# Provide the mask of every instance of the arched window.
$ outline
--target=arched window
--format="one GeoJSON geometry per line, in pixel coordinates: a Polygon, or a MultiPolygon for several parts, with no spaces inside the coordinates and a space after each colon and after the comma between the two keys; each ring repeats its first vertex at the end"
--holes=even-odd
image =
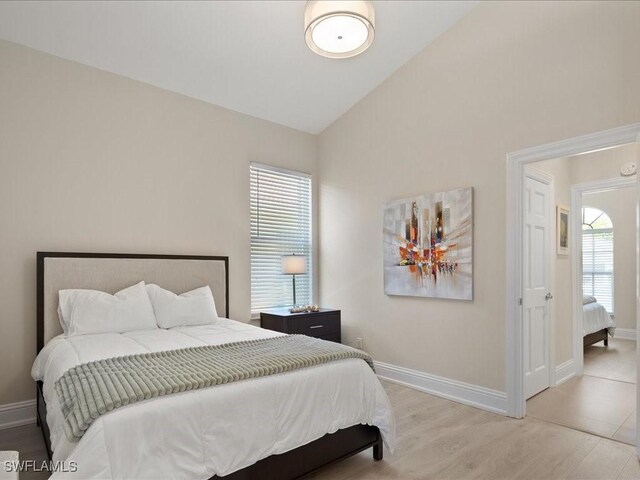
{"type": "Polygon", "coordinates": [[[582,250],[583,272],[583,294],[594,296],[600,304],[604,306],[610,314],[614,314],[614,261],[613,238],[613,225],[609,216],[601,210],[585,206],[582,210],[582,250]]]}

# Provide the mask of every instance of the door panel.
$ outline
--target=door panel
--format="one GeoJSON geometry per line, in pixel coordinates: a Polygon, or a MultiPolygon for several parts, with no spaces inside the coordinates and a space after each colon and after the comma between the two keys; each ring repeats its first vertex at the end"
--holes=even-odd
{"type": "Polygon", "coordinates": [[[537,179],[527,176],[525,182],[524,258],[523,312],[525,347],[525,397],[529,398],[550,386],[549,300],[546,296],[550,293],[551,225],[550,200],[551,185],[537,179]]]}

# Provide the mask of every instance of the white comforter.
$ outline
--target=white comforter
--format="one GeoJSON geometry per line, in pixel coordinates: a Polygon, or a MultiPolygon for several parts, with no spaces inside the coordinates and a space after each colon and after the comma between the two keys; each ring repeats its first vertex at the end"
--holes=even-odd
{"type": "Polygon", "coordinates": [[[345,360],[275,375],[156,398],[120,408],[98,418],[77,444],[69,442],[63,432],[63,417],[54,387],[55,382],[68,368],[90,361],[124,355],[277,336],[281,334],[226,319],[214,325],[130,332],[125,334],[96,334],[66,338],[59,336],[50,341],[39,354],[32,369],[33,379],[44,381],[43,391],[47,407],[47,422],[50,428],[54,460],[76,461],[78,468],[76,474],[64,473],[51,477],[104,478],[176,478],[205,479],[215,475],[222,476],[250,465],[263,458],[293,449],[333,432],[357,424],[371,424],[380,428],[386,447],[392,452],[395,444],[395,424],[389,401],[381,384],[366,362],[358,359],[345,360]]]}
{"type": "Polygon", "coordinates": [[[614,321],[610,316],[605,307],[598,303],[590,303],[583,306],[583,336],[599,331],[606,328],[611,336],[613,336],[615,331],[616,325],[614,321]]]}

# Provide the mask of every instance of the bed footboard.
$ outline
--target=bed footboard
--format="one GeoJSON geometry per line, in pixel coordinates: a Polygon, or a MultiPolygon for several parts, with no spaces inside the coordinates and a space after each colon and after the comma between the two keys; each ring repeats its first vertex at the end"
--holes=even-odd
{"type": "Polygon", "coordinates": [[[281,480],[294,479],[306,476],[334,463],[338,462],[369,448],[373,447],[373,456],[376,461],[383,460],[383,444],[380,432],[377,427],[366,425],[356,425],[324,436],[319,439],[283,454],[269,456],[248,467],[223,477],[214,476],[210,480],[216,479],[233,480],[281,480]]]}

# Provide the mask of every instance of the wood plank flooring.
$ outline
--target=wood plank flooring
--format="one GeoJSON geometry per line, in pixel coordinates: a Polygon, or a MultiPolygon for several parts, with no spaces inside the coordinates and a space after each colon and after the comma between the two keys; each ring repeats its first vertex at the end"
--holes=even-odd
{"type": "Polygon", "coordinates": [[[636,345],[635,341],[615,338],[609,338],[609,346],[605,347],[603,341],[584,348],[584,374],[591,376],[631,383],[635,384],[637,380],[636,371],[636,345]]]}
{"type": "MultiPolygon", "coordinates": [[[[4,430],[0,430],[0,450],[17,450],[20,456],[20,460],[33,460],[39,463],[48,459],[41,429],[33,424],[28,426],[18,427],[4,430]]],[[[20,480],[43,480],[48,478],[49,474],[45,472],[26,471],[20,473],[20,480]]],[[[5,472],[0,471],[0,479],[5,472]]],[[[0,468],[4,468],[1,464],[0,468]]]]}
{"type": "Polygon", "coordinates": [[[609,340],[609,346],[605,348],[602,342],[585,349],[584,376],[572,379],[564,384],[544,391],[527,401],[527,415],[544,420],[634,445],[636,433],[636,387],[635,342],[613,338],[609,340]]]}
{"type": "Polygon", "coordinates": [[[385,461],[372,463],[370,452],[364,452],[319,473],[313,478],[334,480],[375,479],[594,479],[640,478],[640,467],[633,447],[624,444],[528,417],[522,420],[516,420],[462,405],[396,385],[384,383],[395,410],[399,440],[396,452],[392,456],[385,452],[385,461]]]}
{"type": "MultiPolygon", "coordinates": [[[[396,451],[393,455],[386,451],[384,461],[374,462],[370,450],[333,466],[315,475],[315,479],[496,479],[640,479],[640,467],[633,447],[620,443],[532,418],[516,420],[482,411],[397,385],[385,382],[385,388],[393,405],[397,423],[398,443],[396,451]]],[[[44,446],[39,429],[35,425],[0,431],[0,450],[20,450],[22,459],[43,460],[45,453],[44,446]]],[[[21,474],[21,480],[47,479],[47,475],[21,474]]]]}

